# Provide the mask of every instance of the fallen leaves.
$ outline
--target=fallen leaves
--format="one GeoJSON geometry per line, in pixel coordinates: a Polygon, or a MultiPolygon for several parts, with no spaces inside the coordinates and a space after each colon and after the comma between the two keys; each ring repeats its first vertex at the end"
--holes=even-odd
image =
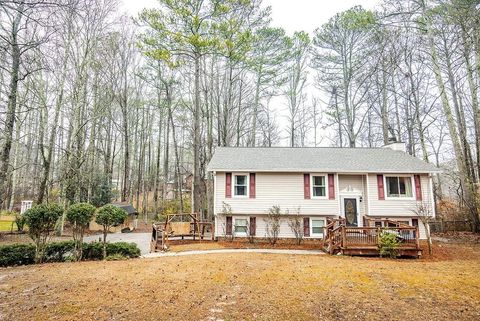
{"type": "Polygon", "coordinates": [[[446,319],[475,320],[480,318],[478,303],[480,299],[480,256],[478,248],[467,247],[455,252],[460,245],[444,244],[449,257],[444,260],[399,260],[322,256],[299,256],[249,253],[200,255],[196,256],[102,262],[60,263],[1,269],[0,320],[231,320],[303,320],[307,319],[340,320],[362,319],[367,320],[442,320],[446,319]]]}

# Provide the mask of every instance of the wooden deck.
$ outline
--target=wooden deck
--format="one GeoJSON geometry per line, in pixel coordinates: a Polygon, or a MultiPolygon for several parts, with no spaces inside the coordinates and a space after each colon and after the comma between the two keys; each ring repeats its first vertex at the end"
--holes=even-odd
{"type": "Polygon", "coordinates": [[[379,255],[379,235],[383,232],[395,234],[400,242],[398,252],[398,256],[406,256],[419,257],[422,253],[419,242],[419,234],[418,227],[403,224],[393,221],[387,221],[393,226],[385,227],[354,227],[346,226],[345,219],[334,219],[329,221],[325,229],[325,250],[332,255],[339,253],[346,255],[358,255],[375,256],[379,255]]]}

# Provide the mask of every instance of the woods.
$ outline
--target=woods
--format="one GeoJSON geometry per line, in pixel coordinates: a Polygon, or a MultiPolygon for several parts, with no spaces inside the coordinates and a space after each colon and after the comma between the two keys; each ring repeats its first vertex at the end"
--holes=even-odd
{"type": "Polygon", "coordinates": [[[23,199],[33,199],[36,203],[59,202],[66,207],[79,201],[101,206],[113,200],[132,202],[145,218],[164,213],[172,205],[175,211],[196,211],[209,220],[212,216],[212,176],[205,168],[217,146],[292,146],[379,147],[394,140],[406,142],[408,153],[443,168],[445,173],[435,179],[437,200],[453,198],[479,229],[480,127],[479,85],[480,81],[480,0],[383,0],[374,12],[358,6],[337,14],[310,34],[300,30],[291,34],[271,22],[271,9],[258,0],[159,0],[156,7],[144,9],[136,18],[123,15],[116,0],[0,0],[0,209],[12,209],[23,199]]]}

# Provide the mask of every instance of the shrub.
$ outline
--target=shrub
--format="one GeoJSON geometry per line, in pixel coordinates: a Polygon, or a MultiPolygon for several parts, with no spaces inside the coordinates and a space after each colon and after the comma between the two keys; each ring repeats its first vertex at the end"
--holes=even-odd
{"type": "Polygon", "coordinates": [[[73,237],[75,245],[75,257],[77,261],[81,260],[83,248],[83,235],[89,224],[94,215],[96,209],[93,205],[86,203],[78,203],[70,206],[66,213],[66,217],[69,223],[72,225],[73,237]]]}
{"type": "Polygon", "coordinates": [[[47,241],[54,229],[57,221],[64,211],[58,204],[52,203],[50,204],[42,204],[34,206],[23,214],[25,218],[25,222],[29,228],[29,234],[35,244],[35,262],[41,263],[44,257],[44,253],[47,241]]]}
{"type": "Polygon", "coordinates": [[[128,258],[134,258],[139,257],[141,253],[140,250],[135,243],[121,242],[118,242],[114,243],[108,243],[107,248],[107,256],[109,255],[113,255],[118,254],[128,258]]]}
{"type": "Polygon", "coordinates": [[[106,257],[106,260],[109,261],[113,261],[124,260],[128,258],[126,257],[125,257],[120,254],[112,254],[114,255],[110,255],[106,257]]]}
{"type": "Polygon", "coordinates": [[[19,214],[16,214],[15,217],[15,223],[17,227],[18,232],[23,232],[25,224],[26,224],[26,220],[24,216],[19,214]]]}
{"type": "Polygon", "coordinates": [[[298,210],[296,215],[290,218],[288,222],[288,224],[295,237],[295,244],[300,245],[302,241],[304,236],[304,232],[303,219],[299,214],[300,210],[298,210]]]}
{"type": "Polygon", "coordinates": [[[52,242],[46,246],[45,253],[45,262],[65,262],[67,257],[71,257],[75,250],[75,241],[68,241],[52,242]]]}
{"type": "Polygon", "coordinates": [[[269,209],[266,220],[266,224],[267,238],[270,243],[274,246],[278,240],[280,229],[281,210],[279,206],[274,206],[269,209]]]}
{"type": "Polygon", "coordinates": [[[23,265],[32,264],[35,262],[35,245],[31,244],[12,244],[10,245],[6,245],[0,246],[0,266],[4,267],[9,266],[23,265]]]}
{"type": "Polygon", "coordinates": [[[103,247],[102,243],[94,242],[92,243],[84,243],[83,246],[83,252],[82,259],[85,260],[101,260],[103,257],[103,247]]]}
{"type": "MultiPolygon", "coordinates": [[[[0,246],[0,266],[4,267],[7,266],[26,265],[35,263],[35,244],[13,244],[9,245],[0,246]]],[[[45,249],[45,262],[70,262],[75,258],[71,255],[75,250],[75,241],[69,241],[53,242],[47,245],[45,249]]],[[[136,258],[140,256],[140,250],[135,243],[120,242],[116,243],[107,243],[107,258],[114,259],[136,258]]],[[[103,248],[102,243],[94,242],[96,243],[83,243],[84,253],[83,260],[99,260],[103,259],[103,248]]]]}
{"type": "MultiPolygon", "coordinates": [[[[135,258],[140,256],[140,250],[135,243],[121,242],[115,243],[106,243],[106,254],[105,258],[108,256],[116,255],[120,255],[124,257],[131,258],[135,258]]],[[[100,260],[104,258],[103,253],[103,243],[93,242],[95,243],[84,243],[84,254],[83,256],[84,260],[100,260]]]]}
{"type": "Polygon", "coordinates": [[[107,254],[106,247],[106,240],[108,232],[110,227],[120,225],[126,220],[128,216],[125,210],[110,204],[108,204],[98,209],[95,221],[103,227],[103,258],[106,258],[107,254]]]}
{"type": "Polygon", "coordinates": [[[17,213],[15,211],[3,210],[1,211],[0,212],[0,216],[15,216],[17,213]]]}
{"type": "Polygon", "coordinates": [[[383,257],[395,258],[398,256],[398,252],[399,242],[396,234],[386,231],[382,231],[379,236],[379,246],[378,244],[380,256],[383,257]]]}

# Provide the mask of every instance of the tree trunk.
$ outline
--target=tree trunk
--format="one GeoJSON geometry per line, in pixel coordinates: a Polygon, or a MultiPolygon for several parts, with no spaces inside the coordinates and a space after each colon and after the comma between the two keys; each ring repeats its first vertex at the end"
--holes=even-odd
{"type": "MultiPolygon", "coordinates": [[[[465,194],[465,200],[470,211],[470,215],[474,224],[474,231],[479,232],[480,224],[475,196],[476,192],[470,177],[468,175],[468,170],[465,161],[464,154],[461,147],[457,131],[445,85],[443,81],[437,51],[432,27],[430,21],[427,19],[427,34],[430,52],[430,57],[432,61],[434,73],[437,85],[439,89],[443,109],[447,122],[451,140],[455,153],[460,177],[461,185],[465,194]]],[[[423,14],[426,16],[427,7],[426,8],[425,0],[422,3],[423,14]]]]}
{"type": "Polygon", "coordinates": [[[12,25],[10,45],[11,49],[11,53],[12,63],[10,71],[10,80],[6,114],[5,118],[4,139],[4,143],[1,149],[0,156],[0,207],[1,209],[6,199],[7,183],[7,172],[9,171],[10,161],[10,155],[13,139],[13,134],[16,116],[17,100],[21,51],[17,39],[21,20],[23,16],[23,12],[24,4],[21,4],[19,7],[12,25]]]}
{"type": "Polygon", "coordinates": [[[201,140],[200,133],[201,135],[200,126],[200,57],[200,53],[195,53],[194,66],[195,64],[194,79],[194,112],[193,119],[194,117],[193,130],[193,161],[194,165],[193,168],[192,209],[192,213],[199,213],[201,208],[201,196],[200,158],[200,148],[201,140]]]}

